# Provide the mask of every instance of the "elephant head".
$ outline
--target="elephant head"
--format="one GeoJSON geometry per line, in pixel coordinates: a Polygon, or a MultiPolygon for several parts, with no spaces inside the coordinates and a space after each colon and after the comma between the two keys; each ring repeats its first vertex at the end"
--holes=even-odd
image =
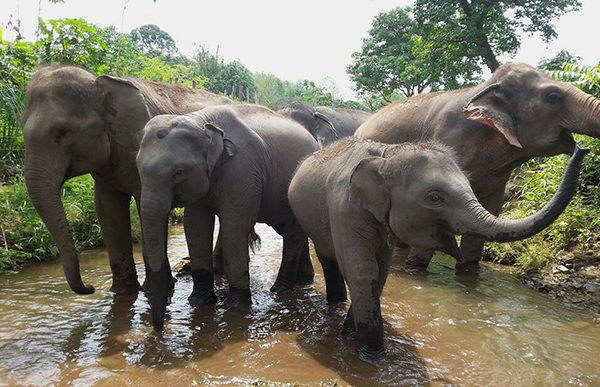
{"type": "Polygon", "coordinates": [[[387,224],[389,230],[398,243],[426,249],[439,249],[451,255],[458,260],[462,260],[454,235],[469,235],[479,237],[489,241],[508,242],[527,238],[539,232],[552,223],[563,211],[575,192],[582,162],[588,150],[576,147],[559,188],[551,200],[537,213],[520,220],[501,219],[489,213],[477,200],[464,173],[458,167],[450,150],[438,144],[405,144],[387,148],[385,157],[371,157],[363,159],[355,168],[350,179],[350,198],[372,214],[380,223],[387,224]]]}
{"type": "Polygon", "coordinates": [[[469,119],[498,130],[513,146],[521,148],[527,157],[548,156],[560,153],[570,154],[574,150],[575,143],[571,133],[585,134],[596,138],[600,138],[600,101],[570,84],[553,80],[545,74],[526,64],[508,63],[499,67],[488,81],[473,95],[464,108],[464,115],[469,119]]]}
{"type": "Polygon", "coordinates": [[[330,118],[326,115],[318,111],[311,105],[304,103],[294,103],[279,111],[279,113],[289,117],[300,124],[309,131],[319,144],[321,148],[330,143],[336,140],[340,137],[335,127],[330,118]]]}
{"type": "Polygon", "coordinates": [[[143,126],[151,116],[139,90],[128,80],[105,76],[97,77],[76,67],[45,66],[36,72],[29,83],[27,93],[28,102],[23,118],[23,126],[25,141],[25,180],[33,204],[52,235],[58,247],[67,281],[72,290],[80,294],[94,293],[94,288],[83,283],[80,273],[78,256],[60,196],[61,187],[67,179],[88,173],[101,172],[110,165],[111,151],[116,145],[133,151],[137,150],[143,126]]]}
{"type": "Polygon", "coordinates": [[[166,280],[159,274],[167,272],[163,265],[167,262],[167,233],[169,212],[175,207],[183,207],[204,198],[209,191],[211,178],[216,167],[236,154],[236,146],[224,134],[223,130],[201,118],[198,114],[193,113],[186,115],[158,115],[147,123],[136,161],[141,179],[142,193],[140,207],[144,240],[148,253],[148,261],[153,277],[153,317],[154,327],[162,328],[167,301],[166,280]]]}

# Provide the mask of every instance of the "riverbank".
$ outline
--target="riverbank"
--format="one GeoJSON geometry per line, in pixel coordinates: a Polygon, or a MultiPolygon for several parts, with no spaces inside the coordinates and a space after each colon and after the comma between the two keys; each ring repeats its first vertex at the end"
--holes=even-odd
{"type": "Polygon", "coordinates": [[[582,253],[578,251],[571,251],[560,256],[555,263],[539,271],[528,273],[521,276],[522,280],[527,286],[547,295],[551,298],[574,308],[593,314],[596,321],[600,322],[600,251],[582,253]]]}

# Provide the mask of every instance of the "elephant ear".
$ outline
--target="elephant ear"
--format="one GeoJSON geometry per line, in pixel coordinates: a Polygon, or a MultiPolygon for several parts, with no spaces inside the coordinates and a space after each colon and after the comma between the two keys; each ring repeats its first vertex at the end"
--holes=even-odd
{"type": "Polygon", "coordinates": [[[211,123],[204,124],[204,133],[209,139],[206,152],[208,174],[209,180],[212,175],[212,173],[217,166],[225,162],[237,153],[237,148],[231,140],[225,137],[225,134],[223,130],[217,126],[211,123]]]}
{"type": "Polygon", "coordinates": [[[503,91],[500,83],[495,83],[488,86],[471,98],[471,99],[464,108],[463,112],[466,118],[480,123],[495,129],[504,136],[511,145],[521,148],[523,148],[516,135],[516,128],[515,121],[511,113],[511,105],[509,99],[503,91]]]}
{"type": "Polygon", "coordinates": [[[385,222],[390,206],[390,195],[386,187],[384,178],[380,171],[385,159],[381,157],[369,157],[360,161],[351,174],[350,183],[350,201],[355,203],[368,211],[381,223],[385,222]]]}
{"type": "Polygon", "coordinates": [[[129,80],[122,78],[110,76],[99,76],[95,82],[102,94],[104,107],[105,127],[111,138],[120,145],[127,148],[138,148],[143,134],[143,129],[145,125],[150,119],[151,115],[144,97],[140,90],[129,80]]]}
{"type": "Polygon", "coordinates": [[[339,139],[339,136],[337,131],[334,125],[330,119],[324,114],[320,112],[314,112],[313,115],[316,119],[319,119],[323,121],[330,127],[334,137],[335,140],[339,139]]]}

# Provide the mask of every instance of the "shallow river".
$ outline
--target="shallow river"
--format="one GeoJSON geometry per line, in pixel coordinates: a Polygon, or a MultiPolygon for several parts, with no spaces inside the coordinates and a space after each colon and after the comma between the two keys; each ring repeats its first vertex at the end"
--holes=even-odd
{"type": "MultiPolygon", "coordinates": [[[[165,330],[161,334],[152,331],[147,300],[144,295],[114,297],[108,290],[111,282],[106,252],[102,250],[83,252],[81,259],[85,280],[96,287],[96,294],[80,297],[67,289],[59,262],[34,265],[17,274],[0,277],[0,385],[107,385],[248,385],[254,382],[297,383],[309,385],[472,385],[600,385],[600,325],[592,322],[590,317],[557,304],[522,285],[512,275],[490,267],[476,278],[458,276],[439,258],[430,266],[428,275],[408,275],[392,271],[382,299],[387,359],[377,367],[356,360],[353,343],[342,340],[339,334],[347,305],[328,306],[324,297],[324,284],[319,265],[314,286],[277,297],[268,292],[279,266],[281,239],[267,227],[256,227],[263,241],[261,250],[251,258],[251,283],[254,304],[250,313],[227,311],[221,305],[192,309],[186,301],[192,287],[190,277],[177,281],[173,302],[169,307],[165,330]]],[[[169,246],[170,258],[173,263],[188,254],[181,228],[172,228],[169,246]]],[[[217,294],[222,299],[226,288],[219,279],[217,294]]],[[[139,274],[144,275],[139,250],[136,254],[139,274]]]]}

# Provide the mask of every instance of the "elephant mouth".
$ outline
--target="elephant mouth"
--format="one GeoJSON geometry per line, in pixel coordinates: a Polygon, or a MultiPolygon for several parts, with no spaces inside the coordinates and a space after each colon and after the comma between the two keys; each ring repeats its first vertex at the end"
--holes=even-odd
{"type": "Polygon", "coordinates": [[[560,129],[561,129],[560,134],[560,139],[564,142],[572,143],[575,144],[575,141],[573,137],[573,131],[565,127],[561,126],[560,129]]]}
{"type": "Polygon", "coordinates": [[[447,225],[441,224],[435,225],[435,239],[440,243],[439,250],[451,256],[457,260],[457,262],[462,262],[463,258],[454,234],[450,232],[447,225]]]}

